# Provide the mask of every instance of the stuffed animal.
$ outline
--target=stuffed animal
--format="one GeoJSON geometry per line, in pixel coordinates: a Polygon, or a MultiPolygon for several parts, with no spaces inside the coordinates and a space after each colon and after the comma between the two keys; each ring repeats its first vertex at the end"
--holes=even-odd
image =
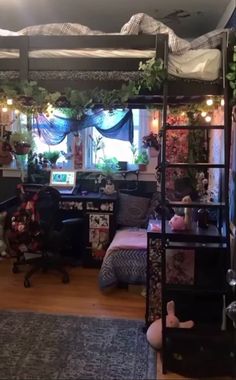
{"type": "MultiPolygon", "coordinates": [[[[163,320],[159,319],[155,321],[149,326],[149,327],[147,331],[147,339],[150,345],[154,348],[158,350],[161,349],[162,345],[162,321],[163,320]]],[[[177,328],[191,328],[194,326],[194,322],[191,320],[184,322],[180,322],[178,318],[175,315],[175,305],[174,301],[168,301],[167,306],[166,327],[177,328]]]]}
{"type": "Polygon", "coordinates": [[[184,217],[180,216],[175,214],[171,219],[169,222],[169,224],[172,230],[175,231],[185,230],[186,228],[184,220],[184,217]]]}
{"type": "Polygon", "coordinates": [[[0,255],[3,257],[7,255],[6,248],[7,250],[7,246],[4,240],[4,228],[5,220],[7,213],[5,212],[0,212],[0,255]]]}

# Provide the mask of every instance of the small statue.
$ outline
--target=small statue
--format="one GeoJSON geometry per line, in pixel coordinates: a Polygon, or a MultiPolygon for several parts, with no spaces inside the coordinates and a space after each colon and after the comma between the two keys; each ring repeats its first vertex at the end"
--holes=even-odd
{"type": "MultiPolygon", "coordinates": [[[[187,230],[191,230],[192,228],[192,208],[190,207],[185,207],[184,210],[184,217],[185,229],[187,230]]],[[[192,200],[190,196],[185,196],[184,198],[183,196],[182,202],[191,204],[192,202],[192,200]]]]}

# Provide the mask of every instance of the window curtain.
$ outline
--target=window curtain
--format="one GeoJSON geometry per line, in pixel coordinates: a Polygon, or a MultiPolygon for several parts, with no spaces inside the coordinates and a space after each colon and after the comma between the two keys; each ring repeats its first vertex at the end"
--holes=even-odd
{"type": "Polygon", "coordinates": [[[52,118],[48,118],[43,114],[38,115],[33,122],[33,129],[38,131],[39,136],[43,138],[48,145],[58,145],[65,137],[65,136],[71,132],[77,132],[90,127],[94,127],[105,137],[113,139],[116,139],[133,142],[133,117],[132,110],[128,109],[118,109],[111,111],[100,109],[92,111],[88,111],[81,119],[69,118],[62,116],[58,113],[55,112],[52,118]]]}

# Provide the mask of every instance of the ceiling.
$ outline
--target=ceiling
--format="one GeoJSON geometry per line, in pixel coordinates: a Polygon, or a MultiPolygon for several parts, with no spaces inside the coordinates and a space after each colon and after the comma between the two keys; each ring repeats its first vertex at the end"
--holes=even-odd
{"type": "Polygon", "coordinates": [[[46,0],[0,0],[1,9],[0,18],[0,28],[17,31],[25,26],[55,22],[74,22],[86,25],[92,29],[97,29],[106,32],[119,32],[122,25],[127,22],[133,14],[143,12],[163,22],[169,26],[180,36],[188,38],[200,35],[215,28],[222,16],[227,6],[235,0],[148,0],[46,0]]]}

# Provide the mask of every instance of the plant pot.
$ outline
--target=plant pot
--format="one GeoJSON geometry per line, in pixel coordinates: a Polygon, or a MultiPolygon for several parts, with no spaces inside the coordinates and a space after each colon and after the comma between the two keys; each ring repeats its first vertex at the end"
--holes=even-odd
{"type": "Polygon", "coordinates": [[[14,153],[18,155],[23,155],[28,154],[31,148],[31,145],[30,145],[26,143],[16,143],[18,144],[14,144],[14,153]]]}
{"type": "Polygon", "coordinates": [[[138,164],[139,171],[143,172],[147,170],[147,165],[145,164],[138,164]]]}

